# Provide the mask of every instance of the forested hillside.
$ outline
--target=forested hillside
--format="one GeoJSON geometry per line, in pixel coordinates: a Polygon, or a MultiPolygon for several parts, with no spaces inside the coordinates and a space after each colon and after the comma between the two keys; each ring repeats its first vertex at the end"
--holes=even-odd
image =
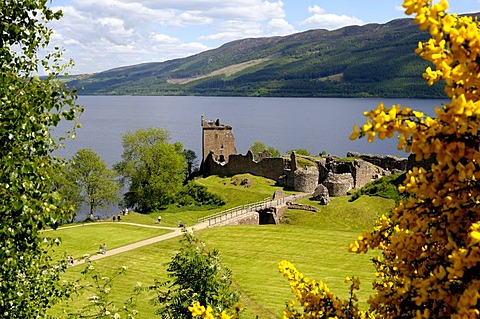
{"type": "Polygon", "coordinates": [[[441,86],[427,87],[420,75],[428,64],[414,53],[419,41],[425,40],[428,34],[419,31],[411,19],[398,19],[385,24],[371,24],[363,26],[351,26],[332,31],[322,30],[313,30],[282,37],[257,38],[240,40],[228,43],[218,48],[185,58],[156,63],[150,63],[113,69],[76,80],[70,81],[70,85],[78,88],[80,94],[101,95],[121,94],[126,95],[209,95],[240,96],[371,97],[444,97],[441,86]]]}

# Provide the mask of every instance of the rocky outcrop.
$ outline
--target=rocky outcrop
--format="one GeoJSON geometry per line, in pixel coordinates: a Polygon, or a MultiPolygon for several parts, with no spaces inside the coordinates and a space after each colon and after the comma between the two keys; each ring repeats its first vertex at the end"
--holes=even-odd
{"type": "Polygon", "coordinates": [[[330,199],[329,192],[327,188],[327,187],[322,184],[319,184],[316,188],[312,197],[312,200],[318,201],[321,205],[327,205],[330,203],[330,199]]]}
{"type": "Polygon", "coordinates": [[[322,183],[328,189],[329,195],[334,197],[337,196],[342,196],[347,194],[349,190],[354,189],[354,180],[352,174],[348,173],[338,174],[333,173],[329,173],[326,180],[322,183]]]}

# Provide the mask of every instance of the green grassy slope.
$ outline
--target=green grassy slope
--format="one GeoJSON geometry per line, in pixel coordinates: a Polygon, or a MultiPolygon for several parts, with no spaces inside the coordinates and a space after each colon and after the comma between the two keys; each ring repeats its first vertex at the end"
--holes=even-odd
{"type": "MultiPolygon", "coordinates": [[[[358,275],[362,282],[362,290],[359,294],[363,307],[370,290],[370,283],[373,279],[373,268],[369,259],[376,254],[358,255],[347,252],[348,244],[353,241],[364,228],[371,226],[376,215],[380,214],[393,207],[394,201],[378,197],[362,196],[354,202],[349,202],[349,197],[332,198],[330,206],[320,206],[307,200],[301,201],[306,204],[319,206],[320,211],[316,213],[298,210],[289,210],[285,216],[286,223],[281,225],[249,226],[230,226],[207,229],[196,233],[210,247],[219,249],[225,265],[232,269],[236,287],[243,295],[242,301],[246,307],[246,318],[254,318],[255,314],[262,318],[279,318],[285,302],[292,298],[287,281],[278,273],[277,265],[280,260],[285,259],[292,261],[302,273],[312,278],[325,280],[331,289],[344,298],[347,293],[347,285],[342,282],[346,276],[358,275]]],[[[111,297],[118,301],[126,300],[138,282],[148,285],[153,283],[154,278],[167,280],[164,264],[178,247],[178,238],[143,247],[132,251],[94,262],[94,266],[106,275],[113,273],[116,268],[128,266],[127,274],[116,278],[111,297]]],[[[200,182],[210,185],[209,189],[224,194],[226,198],[250,198],[252,189],[232,186],[230,178],[225,179],[211,177],[200,182]]],[[[143,295],[137,300],[140,313],[136,318],[153,318],[153,306],[147,301],[153,296],[143,295]]],[[[75,309],[86,302],[87,295],[79,299],[56,307],[54,313],[61,313],[63,309],[75,309]]],[[[256,180],[260,198],[273,193],[274,187],[268,188],[269,181],[256,180]]],[[[72,242],[68,245],[80,245],[73,238],[81,238],[86,227],[72,228],[72,242]]],[[[131,214],[129,218],[149,224],[153,223],[153,218],[131,214]]],[[[66,278],[78,278],[82,267],[69,268],[66,278]]]]}
{"type": "Polygon", "coordinates": [[[420,32],[410,19],[398,19],[385,24],[370,24],[362,26],[351,26],[332,31],[322,30],[312,30],[287,36],[238,40],[226,44],[218,48],[185,58],[158,63],[149,63],[113,69],[90,76],[70,81],[70,85],[81,88],[78,93],[88,95],[126,94],[131,95],[211,95],[262,96],[320,96],[345,97],[444,97],[441,86],[429,87],[425,86],[421,75],[427,66],[426,62],[413,53],[419,41],[427,40],[428,33],[420,32]]]}
{"type": "Polygon", "coordinates": [[[170,230],[138,227],[129,225],[114,223],[102,223],[75,224],[79,227],[61,227],[55,230],[44,232],[42,236],[53,238],[60,238],[62,242],[55,250],[53,257],[56,258],[63,256],[64,253],[73,256],[76,260],[80,259],[84,254],[93,255],[98,253],[100,243],[108,243],[107,249],[115,248],[170,232],[170,230]]]}
{"type": "MultiPolygon", "coordinates": [[[[150,225],[158,225],[157,218],[160,214],[162,218],[161,226],[176,227],[179,221],[183,222],[188,226],[195,224],[199,218],[245,204],[257,202],[272,197],[275,190],[279,190],[283,188],[275,185],[275,181],[248,174],[243,174],[228,178],[223,178],[216,176],[212,176],[205,178],[197,179],[196,183],[207,187],[210,192],[217,194],[227,203],[217,208],[208,210],[196,207],[180,207],[182,208],[173,207],[160,211],[156,211],[146,215],[131,214],[127,216],[122,217],[122,221],[138,223],[144,223],[150,225]],[[239,184],[244,179],[250,180],[250,184],[245,186],[239,184]]],[[[288,194],[293,192],[284,191],[288,194]]]]}

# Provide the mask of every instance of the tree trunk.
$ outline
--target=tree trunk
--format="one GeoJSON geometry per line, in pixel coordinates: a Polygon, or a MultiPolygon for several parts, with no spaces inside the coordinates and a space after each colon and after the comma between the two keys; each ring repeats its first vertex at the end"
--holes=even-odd
{"type": "Polygon", "coordinates": [[[93,216],[94,208],[94,201],[93,199],[90,203],[90,211],[89,218],[90,220],[94,220],[94,214],[93,216]]]}

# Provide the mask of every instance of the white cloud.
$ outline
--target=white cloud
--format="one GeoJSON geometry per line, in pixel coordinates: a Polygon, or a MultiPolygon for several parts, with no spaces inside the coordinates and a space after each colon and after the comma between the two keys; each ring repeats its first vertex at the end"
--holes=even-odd
{"type": "Polygon", "coordinates": [[[313,14],[299,24],[304,25],[313,28],[321,28],[331,30],[340,28],[345,26],[352,25],[361,25],[365,23],[363,21],[355,17],[344,15],[339,15],[330,13],[326,13],[324,9],[316,5],[308,7],[308,11],[313,14]]]}
{"type": "Polygon", "coordinates": [[[262,29],[262,25],[260,22],[252,21],[231,20],[220,23],[214,28],[221,31],[204,36],[200,36],[199,40],[204,41],[223,41],[221,42],[231,41],[244,38],[259,37],[263,35],[262,29]]]}
{"type": "Polygon", "coordinates": [[[183,43],[180,39],[172,37],[168,35],[164,34],[151,34],[150,36],[153,41],[152,43],[151,52],[158,54],[164,53],[162,58],[158,57],[157,61],[161,60],[161,61],[169,59],[181,57],[184,57],[203,51],[210,49],[208,47],[202,44],[197,42],[183,43]]]}
{"type": "Polygon", "coordinates": [[[155,42],[173,44],[177,44],[181,42],[179,39],[175,38],[165,34],[152,34],[151,37],[155,42]]]}
{"type": "Polygon", "coordinates": [[[202,25],[209,24],[213,22],[213,19],[209,17],[203,15],[202,12],[198,11],[187,11],[182,13],[178,16],[181,23],[180,25],[202,25]]]}
{"type": "Polygon", "coordinates": [[[316,5],[312,6],[311,5],[308,9],[309,12],[315,14],[321,15],[325,13],[325,10],[322,8],[316,5]]]}
{"type": "Polygon", "coordinates": [[[165,60],[192,55],[230,41],[245,38],[287,34],[295,32],[295,28],[287,21],[283,2],[278,0],[137,0],[57,0],[64,4],[55,8],[63,10],[64,18],[51,24],[55,33],[52,39],[52,46],[65,47],[66,57],[74,59],[76,66],[72,73],[98,72],[114,67],[139,63],[165,60]]]}
{"type": "Polygon", "coordinates": [[[291,34],[295,32],[296,32],[295,27],[288,23],[289,22],[284,19],[280,18],[276,18],[270,20],[267,25],[268,30],[269,30],[271,35],[284,35],[291,34]]]}

